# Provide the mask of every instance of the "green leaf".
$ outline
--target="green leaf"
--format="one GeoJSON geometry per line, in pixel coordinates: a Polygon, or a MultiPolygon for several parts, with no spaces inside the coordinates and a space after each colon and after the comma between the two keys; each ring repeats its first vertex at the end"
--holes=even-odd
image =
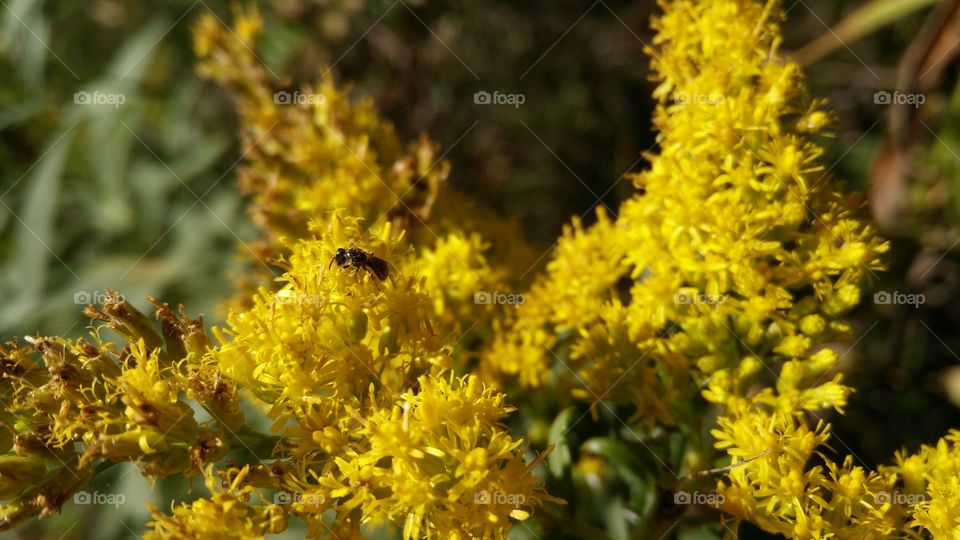
{"type": "Polygon", "coordinates": [[[577,412],[577,407],[568,407],[559,413],[552,423],[549,433],[549,443],[555,445],[553,450],[548,456],[547,460],[550,471],[557,478],[563,477],[572,462],[572,454],[567,439],[571,425],[577,412]]]}
{"type": "Polygon", "coordinates": [[[33,170],[21,180],[26,193],[24,204],[15,210],[5,203],[3,210],[11,212],[14,216],[14,224],[19,227],[16,233],[15,249],[11,258],[11,281],[3,284],[16,292],[7,296],[15,298],[2,313],[0,320],[7,325],[13,325],[29,315],[41,303],[51,259],[56,258],[55,264],[63,264],[69,273],[76,277],[75,273],[59,259],[55,252],[54,224],[62,175],[65,162],[75,132],[72,127],[55,137],[33,170]]]}
{"type": "Polygon", "coordinates": [[[628,511],[625,507],[621,498],[617,497],[610,500],[605,510],[605,518],[606,528],[611,540],[628,540],[630,528],[627,519],[627,515],[628,511]]]}
{"type": "MultiPolygon", "coordinates": [[[[635,448],[626,445],[621,440],[605,437],[596,437],[588,440],[581,446],[581,450],[604,458],[617,469],[618,475],[630,488],[633,492],[639,495],[644,495],[650,490],[654,483],[655,474],[650,467],[656,468],[656,464],[649,459],[644,460],[635,448]]],[[[653,452],[647,452],[651,457],[653,452]]]]}

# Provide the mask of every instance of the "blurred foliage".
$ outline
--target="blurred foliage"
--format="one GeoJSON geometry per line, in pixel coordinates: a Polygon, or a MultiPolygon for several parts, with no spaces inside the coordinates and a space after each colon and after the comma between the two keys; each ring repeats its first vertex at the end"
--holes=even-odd
{"type": "Polygon", "coordinates": [[[193,76],[185,26],[173,24],[190,4],[173,2],[160,9],[110,2],[59,2],[55,6],[27,0],[7,3],[1,12],[0,65],[6,74],[0,86],[3,106],[0,114],[2,175],[0,251],[5,262],[0,289],[6,301],[0,311],[0,327],[5,335],[21,335],[39,330],[78,336],[84,327],[79,310],[106,286],[116,287],[142,307],[145,294],[161,294],[177,303],[188,299],[208,313],[230,288],[224,280],[209,278],[224,273],[232,263],[229,255],[246,227],[239,196],[222,179],[232,162],[230,123],[216,120],[227,116],[205,97],[203,85],[193,76]],[[119,106],[75,103],[76,92],[124,96],[119,106]]]}

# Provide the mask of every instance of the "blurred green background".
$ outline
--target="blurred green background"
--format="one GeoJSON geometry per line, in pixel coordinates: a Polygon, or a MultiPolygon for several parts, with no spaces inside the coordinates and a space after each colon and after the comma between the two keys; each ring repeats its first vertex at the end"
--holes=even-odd
{"type": "MultiPolygon", "coordinates": [[[[216,323],[224,316],[218,305],[232,292],[231,275],[244,269],[236,255],[256,234],[232,180],[244,154],[235,134],[236,121],[229,97],[194,74],[189,25],[205,10],[230,20],[230,3],[210,1],[154,2],[0,0],[0,334],[6,337],[40,334],[80,336],[89,324],[80,309],[106,287],[118,290],[142,310],[148,293],[216,323]],[[78,91],[90,97],[123,95],[122,105],[76,103],[78,91]]],[[[336,77],[371,97],[407,140],[426,132],[441,145],[452,165],[451,185],[507,215],[519,218],[531,243],[546,252],[572,215],[590,215],[598,199],[614,210],[633,190],[624,173],[642,168],[641,153],[655,148],[648,60],[642,49],[652,39],[647,20],[657,10],[653,1],[406,2],[383,0],[281,0],[259,3],[266,22],[260,57],[284,87],[315,80],[331,66],[336,77]],[[472,98],[477,91],[524,94],[521,106],[477,106],[472,98]]],[[[874,2],[787,1],[784,50],[799,52],[813,96],[828,98],[837,116],[836,136],[826,140],[825,165],[850,188],[870,192],[871,212],[892,244],[889,272],[876,275],[854,320],[860,339],[844,357],[848,383],[858,389],[845,417],[834,416],[837,452],[851,452],[867,467],[890,461],[895,450],[932,441],[960,423],[960,339],[957,303],[960,208],[960,95],[957,84],[960,19],[956,2],[890,0],[874,2]],[[925,294],[926,302],[917,308],[872,303],[875,290],[925,294]],[[925,95],[922,108],[876,103],[875,92],[897,90],[925,95]]],[[[83,507],[67,504],[63,516],[16,532],[26,538],[124,538],[141,532],[146,517],[140,500],[95,517],[96,528],[68,530],[83,507]]],[[[117,472],[104,481],[133,483],[122,489],[163,505],[163,491],[182,492],[176,481],[164,482],[153,496],[140,475],[117,472]]]]}

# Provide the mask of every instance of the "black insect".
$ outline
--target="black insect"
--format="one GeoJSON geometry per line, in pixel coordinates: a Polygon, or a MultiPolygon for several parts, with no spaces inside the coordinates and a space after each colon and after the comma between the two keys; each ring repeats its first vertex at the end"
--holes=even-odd
{"type": "Polygon", "coordinates": [[[357,271],[360,269],[366,269],[376,276],[381,281],[386,279],[389,274],[389,264],[384,260],[355,246],[349,248],[338,248],[328,268],[335,262],[340,268],[352,267],[357,271]]]}

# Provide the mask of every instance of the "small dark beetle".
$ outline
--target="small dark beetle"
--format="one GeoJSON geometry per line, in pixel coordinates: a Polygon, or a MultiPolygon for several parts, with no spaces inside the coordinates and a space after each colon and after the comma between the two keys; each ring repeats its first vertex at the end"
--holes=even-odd
{"type": "Polygon", "coordinates": [[[351,247],[349,248],[338,248],[333,259],[328,267],[335,262],[340,268],[352,267],[356,271],[360,269],[366,269],[376,276],[381,281],[385,280],[389,274],[389,264],[384,260],[357,247],[351,247]]]}

